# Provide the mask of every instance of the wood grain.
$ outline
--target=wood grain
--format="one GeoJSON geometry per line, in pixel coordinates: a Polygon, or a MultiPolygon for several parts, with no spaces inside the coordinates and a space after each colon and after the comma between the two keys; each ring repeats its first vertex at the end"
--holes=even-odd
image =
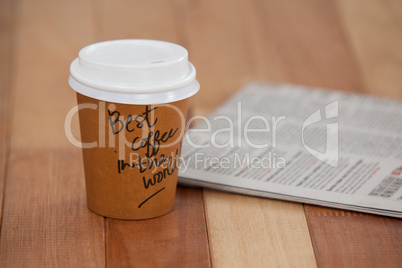
{"type": "Polygon", "coordinates": [[[399,267],[402,262],[402,245],[401,241],[402,233],[402,225],[401,220],[397,219],[347,211],[310,206],[306,206],[306,212],[318,263],[319,266],[334,267],[399,267]]]}
{"type": "MultiPolygon", "coordinates": [[[[401,241],[402,235],[402,221],[397,219],[311,206],[306,206],[305,208],[318,263],[322,266],[367,267],[399,267],[402,262],[402,245],[401,241]]],[[[402,45],[400,31],[401,25],[395,14],[402,11],[401,7],[394,2],[382,1],[338,1],[340,17],[345,28],[346,43],[351,46],[356,64],[352,66],[360,69],[361,76],[364,92],[385,97],[402,98],[402,81],[400,77],[402,65],[400,58],[401,54],[400,46],[402,45]],[[389,8],[392,3],[394,8],[389,8]]]]}
{"type": "Polygon", "coordinates": [[[99,33],[100,40],[125,39],[151,39],[162,40],[182,44],[179,31],[175,24],[179,23],[176,20],[174,6],[171,1],[155,0],[151,1],[127,0],[120,0],[116,1],[110,0],[103,0],[101,4],[94,6],[95,12],[95,17],[97,22],[95,31],[99,33]]]}
{"type": "Polygon", "coordinates": [[[63,126],[66,113],[75,103],[75,94],[67,85],[70,62],[77,54],[80,47],[91,39],[91,26],[88,19],[90,12],[90,1],[74,1],[62,2],[38,0],[38,1],[18,1],[17,8],[14,47],[14,55],[10,74],[12,79],[10,91],[14,101],[8,109],[12,120],[10,150],[5,189],[0,247],[0,267],[101,267],[105,265],[104,231],[105,222],[104,218],[91,213],[86,207],[85,193],[81,154],[79,149],[73,147],[65,137],[63,126]]]}
{"type": "Polygon", "coordinates": [[[345,31],[351,45],[366,86],[366,91],[371,94],[383,97],[396,98],[402,99],[402,48],[402,6],[401,1],[393,0],[380,1],[382,0],[356,1],[339,0],[337,1],[345,31]]]}
{"type": "Polygon", "coordinates": [[[107,219],[107,267],[210,267],[210,260],[208,248],[208,242],[205,224],[204,211],[201,191],[197,189],[178,187],[174,210],[167,215],[154,219],[139,221],[123,221],[111,219],[107,219]]]}
{"type": "Polygon", "coordinates": [[[9,117],[9,110],[10,80],[11,58],[13,53],[12,44],[13,38],[12,40],[13,21],[15,9],[10,0],[0,1],[0,229],[1,227],[1,220],[4,192],[4,185],[6,173],[8,157],[9,137],[9,126],[10,122],[9,117]]]}
{"type": "Polygon", "coordinates": [[[202,89],[193,97],[195,107],[201,107],[207,110],[214,110],[249,81],[255,79],[267,81],[272,74],[270,62],[264,58],[262,38],[258,30],[259,21],[255,15],[255,10],[250,1],[194,1],[177,1],[177,7],[180,11],[178,15],[181,20],[180,26],[184,34],[185,45],[190,52],[190,60],[197,69],[197,77],[202,89]]]}
{"type": "MultiPolygon", "coordinates": [[[[66,2],[61,2],[46,0],[38,0],[34,1],[20,0],[17,25],[15,36],[15,58],[13,62],[12,87],[12,97],[15,101],[15,105],[11,109],[12,126],[11,130],[12,134],[11,144],[12,148],[74,148],[67,139],[64,130],[64,122],[66,114],[76,104],[75,93],[68,85],[69,67],[72,60],[77,57],[80,49],[84,46],[93,42],[94,38],[91,16],[91,7],[90,0],[82,1],[77,0],[66,2]]],[[[74,120],[73,127],[74,133],[78,133],[78,120],[74,120]]]]}
{"type": "Polygon", "coordinates": [[[214,266],[219,267],[315,267],[316,263],[310,240],[304,213],[300,204],[259,198],[208,190],[203,192],[206,202],[207,218],[210,243],[214,266]]]}
{"type": "MultiPolygon", "coordinates": [[[[204,190],[179,187],[174,212],[160,218],[136,222],[105,219],[88,211],[86,207],[81,152],[69,143],[64,134],[64,118],[69,109],[75,105],[75,94],[67,84],[69,64],[83,46],[100,40],[126,38],[145,38],[165,40],[184,45],[189,51],[190,61],[196,66],[202,91],[192,99],[196,114],[209,112],[221,104],[243,85],[253,79],[302,84],[402,99],[402,34],[402,5],[400,0],[333,0],[329,1],[309,0],[272,0],[206,1],[176,0],[172,1],[90,0],[53,1],[47,0],[0,0],[0,201],[4,197],[0,242],[0,267],[98,267],[165,266],[226,267],[313,266],[334,267],[398,267],[402,262],[402,222],[396,219],[306,205],[278,201],[204,190]]],[[[78,124],[75,116],[72,128],[78,138],[78,124]]]]}
{"type": "Polygon", "coordinates": [[[270,0],[266,1],[256,1],[256,8],[263,24],[262,33],[265,37],[265,43],[271,43],[264,52],[272,55],[272,63],[276,71],[274,80],[284,82],[356,92],[361,92],[365,89],[360,78],[360,74],[353,57],[353,51],[349,46],[335,4],[331,1],[309,0],[302,1],[294,0],[279,1],[270,0]]]}
{"type": "MultiPolygon", "coordinates": [[[[253,79],[266,80],[273,75],[271,62],[265,61],[271,56],[263,53],[265,44],[260,34],[262,29],[261,18],[256,17],[256,7],[249,1],[214,1],[181,1],[180,6],[186,37],[186,45],[191,53],[190,57],[197,69],[197,76],[201,85],[200,91],[195,98],[194,104],[197,111],[203,110],[207,111],[215,108],[234,93],[247,82],[253,79]]],[[[302,205],[272,200],[212,191],[204,189],[204,196],[213,267],[245,267],[294,266],[314,267],[316,264],[302,205]]]]}
{"type": "Polygon", "coordinates": [[[0,253],[0,267],[101,267],[105,265],[104,232],[104,219],[87,210],[83,175],[81,155],[79,151],[72,152],[68,150],[28,150],[12,150],[5,193],[0,253]]]}
{"type": "MultiPolygon", "coordinates": [[[[201,189],[178,187],[174,211],[160,218],[144,221],[123,221],[107,219],[107,265],[112,267],[153,266],[158,267],[162,266],[183,267],[191,266],[198,267],[210,267],[209,251],[204,209],[201,189]]],[[[175,5],[171,2],[163,0],[145,1],[110,0],[95,8],[96,19],[98,23],[96,30],[99,40],[134,38],[165,40],[183,45],[182,34],[177,26],[178,22],[176,15],[175,5]]],[[[191,57],[192,51],[188,51],[191,57]]]]}
{"type": "MultiPolygon", "coordinates": [[[[290,82],[339,89],[354,92],[365,92],[368,81],[362,79],[361,63],[356,61],[355,54],[356,50],[350,46],[349,36],[345,31],[335,3],[311,0],[307,1],[264,1],[268,28],[271,24],[272,29],[267,31],[270,37],[278,43],[277,58],[278,69],[283,73],[282,77],[290,82]]],[[[387,219],[388,227],[381,224],[382,217],[368,215],[306,205],[305,209],[317,260],[318,266],[347,266],[352,267],[377,266],[381,263],[390,265],[395,264],[399,257],[394,250],[400,248],[400,235],[392,238],[388,233],[400,234],[400,221],[393,219],[387,219]],[[377,254],[375,245],[380,245],[384,251],[388,251],[388,255],[377,254]]]]}

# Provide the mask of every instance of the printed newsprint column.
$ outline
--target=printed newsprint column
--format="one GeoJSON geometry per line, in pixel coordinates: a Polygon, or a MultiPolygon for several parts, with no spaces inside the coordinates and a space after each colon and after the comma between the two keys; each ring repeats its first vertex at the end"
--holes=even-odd
{"type": "Polygon", "coordinates": [[[402,102],[298,86],[251,83],[247,86],[206,119],[200,116],[194,118],[200,122],[186,134],[183,143],[179,177],[179,182],[186,185],[199,186],[238,193],[320,205],[402,218],[402,102]]]}

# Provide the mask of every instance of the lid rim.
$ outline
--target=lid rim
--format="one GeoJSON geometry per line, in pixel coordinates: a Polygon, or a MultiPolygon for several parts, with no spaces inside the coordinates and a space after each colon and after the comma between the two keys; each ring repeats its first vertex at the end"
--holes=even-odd
{"type": "Polygon", "coordinates": [[[182,77],[178,80],[170,81],[163,83],[146,85],[136,84],[108,84],[103,82],[99,82],[83,75],[75,69],[79,69],[79,58],[77,58],[70,64],[70,75],[74,77],[78,81],[81,83],[91,87],[95,87],[102,90],[113,92],[124,92],[128,93],[143,92],[147,90],[162,91],[166,91],[174,89],[174,88],[183,86],[190,83],[196,79],[196,71],[194,66],[189,62],[188,63],[190,72],[186,75],[182,77]]]}
{"type": "Polygon", "coordinates": [[[200,86],[197,80],[195,79],[189,84],[185,86],[176,88],[176,89],[168,91],[156,92],[151,92],[147,91],[136,93],[138,92],[129,92],[107,91],[85,85],[76,80],[71,74],[68,79],[68,82],[71,88],[78,93],[89,97],[103,101],[115,103],[129,104],[136,105],[158,104],[169,103],[189,98],[194,95],[199,91],[200,86]]]}
{"type": "Polygon", "coordinates": [[[196,79],[196,69],[188,60],[188,51],[180,45],[164,41],[144,39],[123,39],[119,40],[112,40],[95,43],[86,46],[79,51],[78,57],[74,59],[70,65],[69,85],[77,92],[87,96],[106,101],[135,104],[167,103],[194,95],[199,90],[199,85],[196,79]]]}

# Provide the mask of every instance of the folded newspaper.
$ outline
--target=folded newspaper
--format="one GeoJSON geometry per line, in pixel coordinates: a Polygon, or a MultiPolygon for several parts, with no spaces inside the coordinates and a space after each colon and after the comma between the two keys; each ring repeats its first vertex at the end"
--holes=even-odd
{"type": "Polygon", "coordinates": [[[248,195],[286,200],[402,218],[402,102],[352,94],[291,85],[252,83],[240,91],[209,117],[197,116],[190,119],[199,121],[197,125],[186,133],[183,143],[179,177],[179,183],[192,186],[198,186],[248,195]]]}

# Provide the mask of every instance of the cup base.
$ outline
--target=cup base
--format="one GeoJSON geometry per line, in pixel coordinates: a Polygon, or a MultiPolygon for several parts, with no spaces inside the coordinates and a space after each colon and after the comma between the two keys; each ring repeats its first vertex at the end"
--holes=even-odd
{"type": "Polygon", "coordinates": [[[88,206],[86,207],[92,212],[100,216],[107,218],[118,220],[135,221],[144,220],[153,219],[164,216],[171,212],[174,208],[174,206],[165,212],[163,212],[156,214],[152,216],[144,217],[139,216],[125,217],[110,215],[105,215],[102,213],[97,212],[97,211],[92,209],[88,206]]]}

